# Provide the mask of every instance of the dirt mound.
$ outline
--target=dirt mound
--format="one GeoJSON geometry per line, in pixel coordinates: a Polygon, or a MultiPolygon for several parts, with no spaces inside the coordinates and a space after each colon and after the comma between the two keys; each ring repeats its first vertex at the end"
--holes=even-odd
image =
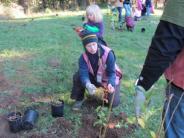
{"type": "Polygon", "coordinates": [[[72,138],[72,123],[69,121],[63,118],[57,118],[55,122],[53,124],[48,131],[48,133],[55,133],[56,136],[62,138],[72,138]]]}
{"type": "Polygon", "coordinates": [[[2,115],[0,118],[0,124],[1,122],[0,129],[0,137],[6,138],[10,137],[14,137],[12,136],[16,137],[16,135],[14,135],[9,132],[9,128],[8,123],[2,115]]]}
{"type": "Polygon", "coordinates": [[[96,99],[94,98],[96,97],[88,97],[84,102],[82,108],[83,108],[83,112],[82,110],[83,114],[89,113],[93,113],[95,109],[99,106],[102,106],[102,101],[100,101],[96,99]]]}
{"type": "Polygon", "coordinates": [[[72,123],[70,121],[66,120],[63,118],[56,118],[56,119],[50,128],[48,128],[48,131],[44,133],[36,132],[29,134],[23,136],[25,136],[29,138],[72,138],[72,123]]]}
{"type": "MultiPolygon", "coordinates": [[[[126,119],[124,115],[123,117],[121,113],[119,116],[111,115],[110,121],[109,121],[106,133],[106,137],[104,138],[122,138],[122,137],[126,138],[127,136],[128,135],[134,131],[135,127],[136,126],[132,125],[129,124],[125,126],[118,128],[115,126],[122,120],[124,120],[126,123],[126,119]]],[[[82,118],[82,127],[79,129],[78,138],[98,138],[100,133],[100,126],[94,126],[94,124],[97,118],[94,114],[84,114],[82,118]]]]}
{"type": "Polygon", "coordinates": [[[5,78],[3,73],[1,71],[0,73],[0,91],[3,91],[9,88],[9,84],[5,78]]]}
{"type": "Polygon", "coordinates": [[[90,114],[85,114],[87,115],[83,115],[82,120],[82,127],[79,129],[78,138],[98,138],[99,133],[99,129],[101,128],[97,127],[94,127],[93,124],[95,122],[96,118],[95,119],[94,115],[90,114]]]}
{"type": "Polygon", "coordinates": [[[135,125],[127,124],[126,119],[128,119],[124,117],[126,117],[126,115],[122,115],[122,112],[119,116],[111,115],[110,122],[109,120],[106,136],[106,138],[126,138],[129,134],[133,133],[134,129],[135,129],[135,125]],[[119,128],[119,126],[117,129],[116,125],[122,120],[124,121],[124,125],[123,126],[119,128]]]}

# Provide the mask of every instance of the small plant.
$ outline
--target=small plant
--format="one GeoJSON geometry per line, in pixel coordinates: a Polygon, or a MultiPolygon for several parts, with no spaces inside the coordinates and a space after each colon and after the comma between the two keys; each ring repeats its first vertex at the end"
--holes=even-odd
{"type": "Polygon", "coordinates": [[[94,126],[99,125],[100,127],[100,129],[99,138],[102,138],[104,134],[105,127],[107,126],[108,121],[107,117],[108,119],[108,108],[102,106],[98,106],[95,111],[96,111],[97,115],[97,121],[93,123],[95,124],[93,124],[94,126]]]}
{"type": "Polygon", "coordinates": [[[56,97],[52,95],[53,96],[49,96],[50,98],[50,103],[53,105],[61,105],[63,102],[60,98],[56,98],[56,97]]]}
{"type": "Polygon", "coordinates": [[[64,101],[60,99],[55,98],[54,99],[52,95],[51,100],[51,112],[53,117],[63,117],[64,113],[64,101]]]}
{"type": "Polygon", "coordinates": [[[16,106],[14,112],[9,113],[7,116],[7,120],[9,124],[10,131],[14,133],[18,132],[22,130],[22,117],[21,113],[16,111],[16,106]]]}
{"type": "Polygon", "coordinates": [[[109,122],[112,111],[112,104],[114,100],[114,97],[115,93],[113,93],[112,99],[110,103],[109,108],[105,108],[104,105],[105,100],[104,102],[103,100],[103,104],[101,108],[101,106],[96,109],[97,115],[97,117],[100,119],[94,124],[101,124],[99,138],[105,138],[106,133],[108,125],[108,121],[109,122]]]}
{"type": "Polygon", "coordinates": [[[107,116],[108,108],[100,106],[98,106],[95,111],[97,114],[97,119],[96,123],[95,121],[93,125],[95,126],[99,125],[104,127],[107,123],[107,116]]]}
{"type": "Polygon", "coordinates": [[[81,113],[77,114],[72,114],[68,116],[66,116],[67,120],[68,120],[72,121],[74,125],[73,130],[73,134],[75,137],[78,133],[78,129],[79,130],[82,124],[82,123],[81,119],[82,115],[81,113]]]}
{"type": "Polygon", "coordinates": [[[8,114],[7,118],[10,122],[11,121],[15,120],[21,116],[21,113],[19,112],[17,112],[17,108],[15,106],[14,112],[12,112],[9,114],[8,114]]]}
{"type": "Polygon", "coordinates": [[[56,99],[52,101],[51,100],[51,104],[57,106],[58,104],[58,106],[63,104],[63,101],[60,99],[56,99]]]}
{"type": "Polygon", "coordinates": [[[22,115],[18,112],[13,112],[10,116],[9,115],[7,119],[10,121],[13,121],[19,119],[21,116],[22,115]]]}

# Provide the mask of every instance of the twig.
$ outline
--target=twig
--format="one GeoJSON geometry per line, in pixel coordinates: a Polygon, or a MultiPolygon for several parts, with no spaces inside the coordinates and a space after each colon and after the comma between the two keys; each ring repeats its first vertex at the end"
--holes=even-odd
{"type": "MultiPolygon", "coordinates": [[[[164,123],[166,117],[166,114],[167,114],[169,108],[170,102],[171,101],[173,95],[171,95],[169,96],[169,101],[167,105],[166,111],[165,110],[164,117],[162,117],[162,115],[161,115],[161,119],[162,120],[156,134],[157,134],[158,138],[159,138],[161,130],[163,126],[163,123],[164,123]],[[163,119],[162,119],[163,118],[163,119]]],[[[168,90],[170,95],[170,89],[171,89],[171,86],[170,85],[172,81],[169,81],[167,87],[168,87],[168,90]]],[[[164,103],[166,102],[167,98],[165,100],[164,103]]],[[[163,110],[164,110],[164,107],[163,107],[163,110]]]]}
{"type": "Polygon", "coordinates": [[[160,124],[158,131],[157,129],[157,132],[159,138],[161,131],[162,126],[163,127],[164,122],[166,118],[166,115],[168,111],[171,100],[173,96],[174,95],[170,95],[168,104],[167,105],[166,112],[165,110],[164,116],[161,122],[161,126],[160,124]]]}
{"type": "Polygon", "coordinates": [[[114,91],[111,101],[110,105],[107,119],[107,123],[104,129],[102,136],[102,138],[105,138],[107,128],[109,120],[110,120],[111,113],[113,101],[114,101],[115,91],[114,91]]]}

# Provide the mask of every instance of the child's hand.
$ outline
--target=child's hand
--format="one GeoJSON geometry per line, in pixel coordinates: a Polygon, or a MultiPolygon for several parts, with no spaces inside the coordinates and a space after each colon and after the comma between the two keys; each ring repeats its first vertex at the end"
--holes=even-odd
{"type": "Polygon", "coordinates": [[[81,31],[85,30],[81,27],[77,27],[73,29],[75,30],[75,32],[79,35],[81,31]]]}
{"type": "Polygon", "coordinates": [[[107,87],[108,91],[108,92],[113,93],[115,90],[115,88],[110,84],[109,83],[107,87]]]}

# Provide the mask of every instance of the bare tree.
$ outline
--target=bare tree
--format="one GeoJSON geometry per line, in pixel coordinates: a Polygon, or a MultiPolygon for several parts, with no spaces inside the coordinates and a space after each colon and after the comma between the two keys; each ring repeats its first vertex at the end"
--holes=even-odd
{"type": "Polygon", "coordinates": [[[29,4],[29,0],[19,0],[18,3],[24,8],[24,12],[25,14],[29,14],[30,13],[29,4]]]}

